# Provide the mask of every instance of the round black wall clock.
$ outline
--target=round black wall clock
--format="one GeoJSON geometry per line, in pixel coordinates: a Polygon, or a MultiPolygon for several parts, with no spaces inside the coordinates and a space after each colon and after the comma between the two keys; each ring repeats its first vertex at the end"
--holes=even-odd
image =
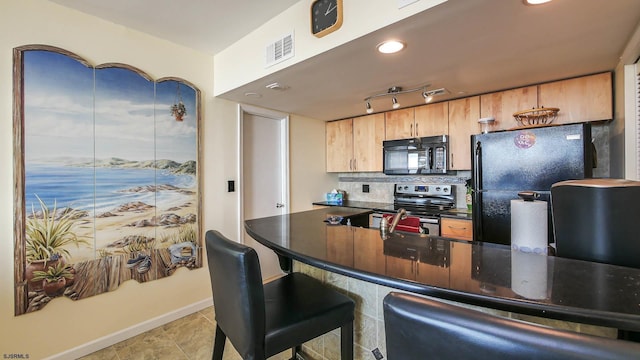
{"type": "Polygon", "coordinates": [[[322,37],[340,28],[343,21],[343,9],[342,0],[314,0],[311,5],[311,33],[317,37],[322,37]]]}

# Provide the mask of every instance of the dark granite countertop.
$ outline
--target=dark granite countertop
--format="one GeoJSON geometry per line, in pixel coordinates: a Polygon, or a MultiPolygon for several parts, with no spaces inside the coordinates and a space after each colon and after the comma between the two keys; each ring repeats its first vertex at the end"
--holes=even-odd
{"type": "MultiPolygon", "coordinates": [[[[332,203],[324,201],[320,202],[314,202],[313,205],[344,207],[358,209],[369,209],[374,211],[391,212],[395,212],[394,203],[385,203],[362,201],[357,201],[345,200],[340,204],[332,203]]],[[[444,217],[457,218],[459,219],[472,220],[472,213],[466,209],[452,209],[450,210],[441,212],[440,215],[444,217]]]]}
{"type": "Polygon", "coordinates": [[[395,233],[383,241],[378,230],[341,225],[333,226],[324,222],[328,214],[340,211],[341,216],[367,216],[370,210],[340,207],[322,209],[245,221],[245,228],[252,237],[281,256],[354,278],[411,292],[502,310],[544,317],[636,331],[640,331],[640,269],[636,269],[513,251],[508,246],[486,243],[475,243],[417,234],[395,233]],[[416,271],[403,271],[415,267],[416,271]]]}

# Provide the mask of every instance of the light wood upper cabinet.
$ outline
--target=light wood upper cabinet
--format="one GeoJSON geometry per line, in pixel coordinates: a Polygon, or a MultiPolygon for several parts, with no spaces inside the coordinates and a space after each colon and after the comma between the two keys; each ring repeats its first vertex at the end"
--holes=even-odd
{"type": "Polygon", "coordinates": [[[350,119],[328,122],[325,127],[326,131],[326,172],[347,172],[352,171],[353,161],[353,120],[350,119]]]}
{"type": "Polygon", "coordinates": [[[415,131],[414,127],[415,117],[415,108],[408,108],[406,109],[402,109],[391,111],[385,113],[385,118],[386,140],[405,139],[415,137],[415,131]]]}
{"type": "Polygon", "coordinates": [[[539,85],[539,91],[538,102],[539,106],[560,108],[558,116],[554,123],[557,124],[573,123],[591,121],[608,120],[613,118],[612,72],[603,73],[571,79],[558,81],[539,85]]]}
{"type": "Polygon", "coordinates": [[[415,122],[414,122],[416,137],[443,135],[449,134],[448,113],[448,102],[441,102],[439,103],[429,104],[416,107],[415,110],[415,122]]]}
{"type": "Polygon", "coordinates": [[[363,172],[372,171],[383,171],[383,153],[382,144],[385,138],[385,118],[383,113],[382,113],[353,118],[353,143],[354,171],[359,171],[363,172]]]}
{"type": "Polygon", "coordinates": [[[480,133],[478,121],[480,117],[480,100],[479,96],[472,97],[449,101],[449,152],[449,158],[450,170],[471,170],[471,156],[470,135],[480,133]]]}
{"type": "Polygon", "coordinates": [[[350,119],[328,122],[326,126],[326,136],[327,172],[381,172],[383,167],[382,141],[449,134],[449,170],[471,170],[471,153],[470,136],[482,132],[478,122],[479,118],[494,117],[496,121],[490,131],[511,129],[520,126],[513,118],[513,113],[524,110],[542,107],[556,107],[560,109],[558,117],[552,124],[559,124],[606,120],[613,119],[613,102],[612,73],[609,72],[513,89],[477,96],[379,113],[350,119]]]}
{"type": "Polygon", "coordinates": [[[384,139],[385,129],[385,121],[384,114],[380,113],[356,118],[336,121],[326,123],[326,166],[327,172],[353,172],[382,171],[382,143],[384,139]]]}
{"type": "Polygon", "coordinates": [[[519,126],[513,117],[513,113],[524,110],[536,108],[538,103],[538,86],[530,86],[526,87],[486,94],[480,96],[480,107],[481,109],[480,118],[495,117],[495,122],[490,131],[504,130],[513,128],[519,126]]]}

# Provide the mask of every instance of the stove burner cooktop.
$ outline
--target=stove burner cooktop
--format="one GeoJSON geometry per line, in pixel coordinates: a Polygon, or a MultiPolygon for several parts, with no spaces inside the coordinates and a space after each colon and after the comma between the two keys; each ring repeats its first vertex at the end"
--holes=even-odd
{"type": "Polygon", "coordinates": [[[396,211],[402,207],[411,215],[418,216],[439,217],[442,212],[449,210],[455,207],[454,185],[430,184],[396,184],[394,192],[394,207],[396,211]]]}

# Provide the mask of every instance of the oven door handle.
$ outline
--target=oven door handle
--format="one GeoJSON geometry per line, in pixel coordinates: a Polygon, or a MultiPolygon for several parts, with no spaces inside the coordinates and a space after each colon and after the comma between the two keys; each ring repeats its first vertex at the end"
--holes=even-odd
{"type": "Polygon", "coordinates": [[[420,222],[423,223],[435,224],[439,224],[439,219],[435,218],[420,218],[420,222]]]}

